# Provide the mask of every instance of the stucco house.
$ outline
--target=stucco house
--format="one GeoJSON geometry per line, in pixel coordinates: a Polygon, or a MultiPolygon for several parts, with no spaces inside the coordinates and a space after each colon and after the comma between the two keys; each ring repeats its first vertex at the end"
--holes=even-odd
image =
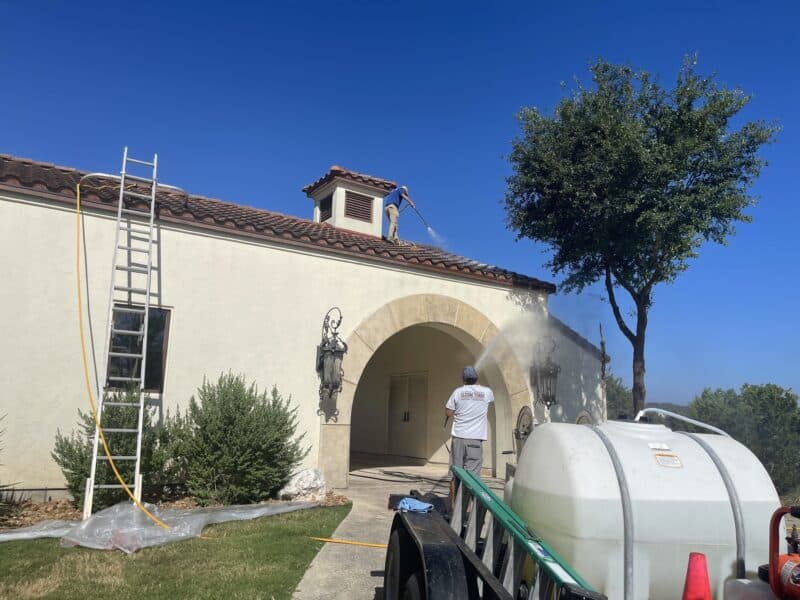
{"type": "MultiPolygon", "coordinates": [[[[153,306],[158,317],[148,336],[149,363],[147,387],[162,409],[184,405],[204,379],[232,370],[265,387],[275,384],[297,404],[300,426],[311,448],[305,465],[319,467],[332,485],[344,487],[351,469],[364,463],[448,462],[442,407],[453,388],[460,383],[461,366],[480,361],[481,378],[496,394],[484,467],[499,472],[516,451],[512,431],[521,407],[531,406],[536,420],[600,421],[605,418],[600,351],[546,311],[548,296],[556,291],[552,284],[455,255],[435,246],[416,244],[394,246],[383,239],[383,199],[395,183],[336,167],[307,187],[310,220],[196,196],[165,193],[158,195],[153,306]],[[343,361],[343,386],[336,399],[336,416],[320,412],[316,352],[324,317],[334,305],[342,311],[341,337],[349,347],[343,361]],[[534,314],[553,340],[553,358],[560,366],[557,403],[551,410],[536,401],[529,375],[532,352],[525,330],[534,314]]],[[[19,482],[22,488],[64,488],[62,473],[50,457],[56,431],[73,429],[79,408],[87,408],[79,347],[75,284],[75,185],[84,172],[0,154],[0,256],[3,278],[0,295],[3,316],[0,373],[4,438],[0,482],[19,482]]],[[[117,193],[111,180],[83,186],[83,230],[84,312],[94,378],[101,381],[111,259],[114,242],[117,193]]]]}

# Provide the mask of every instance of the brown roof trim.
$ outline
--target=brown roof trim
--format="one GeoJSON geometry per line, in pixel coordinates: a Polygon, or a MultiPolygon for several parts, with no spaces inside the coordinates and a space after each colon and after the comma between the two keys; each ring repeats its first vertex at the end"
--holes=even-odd
{"type": "MultiPolygon", "coordinates": [[[[162,221],[273,242],[280,245],[312,249],[318,252],[397,266],[507,287],[523,288],[548,293],[555,293],[555,285],[455,255],[433,246],[414,244],[396,246],[378,237],[336,228],[326,223],[319,223],[264,210],[197,196],[166,192],[158,192],[158,218],[162,221]]],[[[71,206],[75,206],[75,186],[85,173],[77,170],[0,154],[0,188],[56,201],[71,206]]],[[[82,205],[109,212],[116,212],[118,197],[118,181],[93,177],[82,184],[82,205]]]]}
{"type": "Polygon", "coordinates": [[[563,335],[574,342],[580,347],[599,360],[603,361],[603,354],[601,350],[587,339],[582,336],[559,319],[551,314],[549,314],[548,316],[551,324],[563,335]]]}
{"type": "Polygon", "coordinates": [[[377,188],[388,193],[398,186],[396,182],[379,178],[349,170],[337,165],[332,165],[327,173],[313,183],[302,188],[302,191],[308,195],[312,194],[318,189],[334,179],[339,178],[348,180],[364,184],[368,186],[377,188]]]}

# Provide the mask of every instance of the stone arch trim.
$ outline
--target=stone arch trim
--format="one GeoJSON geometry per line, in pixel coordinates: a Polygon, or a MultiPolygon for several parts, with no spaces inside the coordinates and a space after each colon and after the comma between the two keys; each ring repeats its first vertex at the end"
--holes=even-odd
{"type": "Polygon", "coordinates": [[[350,423],[357,385],[370,359],[385,341],[397,333],[415,325],[443,325],[458,339],[475,352],[493,342],[493,359],[499,370],[509,398],[511,414],[514,419],[521,406],[530,403],[530,393],[525,372],[520,366],[513,351],[503,338],[495,339],[499,334],[499,329],[487,316],[461,300],[439,294],[418,294],[397,299],[384,305],[361,321],[347,336],[348,352],[343,361],[344,381],[337,402],[339,414],[337,423],[321,423],[319,450],[319,465],[330,485],[346,488],[349,468],[350,423]]]}

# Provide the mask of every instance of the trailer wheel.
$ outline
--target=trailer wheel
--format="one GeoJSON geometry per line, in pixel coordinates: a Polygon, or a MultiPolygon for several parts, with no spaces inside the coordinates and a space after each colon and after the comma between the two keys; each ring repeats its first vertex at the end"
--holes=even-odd
{"type": "Polygon", "coordinates": [[[407,580],[405,588],[405,592],[403,596],[403,600],[423,600],[424,598],[420,582],[417,574],[415,573],[407,580]]]}
{"type": "Polygon", "coordinates": [[[400,559],[401,547],[398,530],[394,530],[391,534],[387,550],[385,569],[384,592],[386,600],[400,600],[400,595],[402,583],[400,575],[400,559]]]}

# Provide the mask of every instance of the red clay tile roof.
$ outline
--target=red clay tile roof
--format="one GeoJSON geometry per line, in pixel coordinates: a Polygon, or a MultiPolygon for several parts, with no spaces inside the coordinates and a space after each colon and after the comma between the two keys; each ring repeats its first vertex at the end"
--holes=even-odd
{"type": "Polygon", "coordinates": [[[330,167],[329,172],[319,179],[303,188],[302,191],[310,195],[317,189],[335,178],[340,178],[365,184],[374,187],[380,188],[388,193],[397,187],[397,183],[389,180],[382,179],[348,170],[338,165],[334,165],[330,167]]]}
{"type": "MultiPolygon", "coordinates": [[[[157,209],[159,220],[269,240],[280,244],[308,247],[329,253],[356,256],[366,260],[395,264],[426,271],[479,280],[504,286],[524,288],[552,293],[556,290],[553,284],[455,255],[437,247],[419,244],[396,246],[380,238],[336,228],[326,223],[320,223],[259,209],[193,195],[159,192],[157,209]]],[[[75,185],[85,173],[74,169],[0,154],[0,187],[14,191],[21,190],[70,204],[75,204],[75,185]]],[[[118,182],[110,179],[89,178],[82,185],[82,203],[94,208],[115,212],[118,198],[118,182]]],[[[346,173],[349,178],[365,177],[374,185],[380,181],[388,191],[395,183],[345,171],[332,171],[319,181],[334,174],[346,173]]]]}

